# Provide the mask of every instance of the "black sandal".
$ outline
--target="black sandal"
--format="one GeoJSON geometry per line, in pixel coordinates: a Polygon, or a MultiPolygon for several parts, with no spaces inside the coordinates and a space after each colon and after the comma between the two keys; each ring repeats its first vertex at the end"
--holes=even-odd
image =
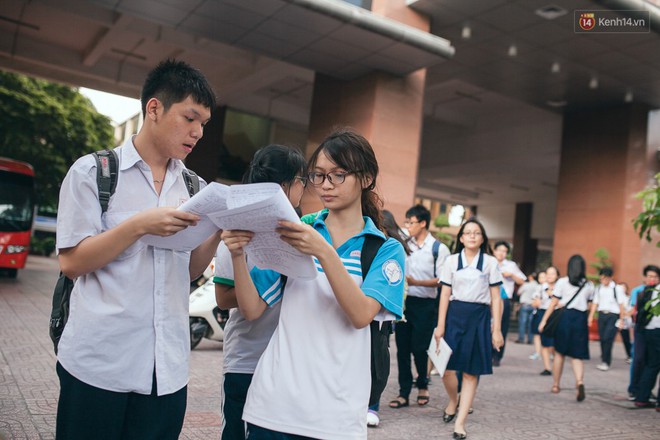
{"type": "Polygon", "coordinates": [[[423,406],[428,404],[430,399],[430,397],[429,395],[423,396],[425,395],[418,395],[417,398],[417,403],[419,406],[423,406]]]}
{"type": "Polygon", "coordinates": [[[389,407],[392,408],[396,409],[409,406],[409,400],[406,398],[401,397],[403,396],[398,396],[397,398],[389,402],[389,407]]]}
{"type": "Polygon", "coordinates": [[[443,411],[443,416],[442,418],[444,423],[449,423],[456,417],[457,413],[451,414],[449,414],[445,411],[443,411]]]}

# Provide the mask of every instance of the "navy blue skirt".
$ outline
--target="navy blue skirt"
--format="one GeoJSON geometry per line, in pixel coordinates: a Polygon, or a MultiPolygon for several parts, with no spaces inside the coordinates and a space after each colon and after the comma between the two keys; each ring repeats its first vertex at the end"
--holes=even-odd
{"type": "Polygon", "coordinates": [[[473,375],[483,375],[492,374],[492,349],[491,314],[489,305],[465,302],[454,300],[449,302],[447,314],[444,339],[453,351],[447,366],[447,370],[460,371],[473,375]]]}
{"type": "Polygon", "coordinates": [[[554,347],[554,338],[542,335],[538,332],[538,327],[544,316],[546,309],[537,309],[534,314],[532,318],[532,324],[531,322],[532,329],[532,333],[536,335],[541,335],[541,343],[543,347],[554,347]]]}
{"type": "Polygon", "coordinates": [[[554,346],[556,351],[561,354],[576,359],[589,360],[588,318],[587,311],[583,312],[573,309],[567,309],[561,316],[554,339],[554,346]]]}

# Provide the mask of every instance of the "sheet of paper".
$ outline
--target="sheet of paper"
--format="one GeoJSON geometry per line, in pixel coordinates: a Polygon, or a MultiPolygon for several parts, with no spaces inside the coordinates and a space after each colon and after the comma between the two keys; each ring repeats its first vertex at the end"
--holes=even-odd
{"type": "Polygon", "coordinates": [[[196,226],[191,226],[173,235],[165,237],[153,235],[145,235],[140,240],[151,246],[166,249],[172,249],[182,251],[190,251],[194,249],[202,243],[209,237],[219,229],[208,217],[202,215],[200,220],[196,226]]]}
{"type": "Polygon", "coordinates": [[[440,346],[439,351],[436,342],[435,337],[432,337],[429,347],[427,351],[429,358],[432,362],[441,377],[443,377],[449,360],[452,352],[452,350],[442,337],[440,341],[440,346]]]}
{"type": "Polygon", "coordinates": [[[260,183],[256,184],[236,185],[231,187],[227,203],[229,209],[207,214],[210,218],[219,228],[228,230],[239,229],[255,232],[253,239],[245,248],[252,262],[258,267],[264,269],[271,269],[288,276],[309,279],[316,277],[317,271],[311,256],[302,253],[283,241],[275,231],[279,220],[286,220],[296,222],[300,221],[295,211],[279,185],[272,183],[260,183]]]}
{"type": "Polygon", "coordinates": [[[196,226],[189,227],[171,236],[164,237],[153,235],[146,235],[140,239],[148,245],[165,249],[171,249],[183,251],[190,251],[194,249],[207,239],[211,235],[219,229],[209,218],[206,213],[216,211],[222,209],[227,209],[227,198],[229,194],[229,187],[215,182],[213,182],[203,188],[196,194],[187,201],[177,208],[180,210],[191,212],[200,215],[201,219],[196,226]]]}

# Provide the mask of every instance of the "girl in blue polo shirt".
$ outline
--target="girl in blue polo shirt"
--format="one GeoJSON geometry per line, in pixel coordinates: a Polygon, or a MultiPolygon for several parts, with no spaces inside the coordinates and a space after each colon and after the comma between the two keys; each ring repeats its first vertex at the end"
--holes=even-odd
{"type": "MultiPolygon", "coordinates": [[[[245,440],[245,425],[242,419],[242,414],[249,386],[258,361],[266,347],[278,323],[280,308],[278,304],[265,311],[259,319],[251,321],[245,319],[238,308],[234,291],[234,280],[230,254],[225,244],[221,243],[216,254],[215,275],[214,280],[217,305],[222,309],[231,309],[229,317],[224,329],[223,354],[223,397],[221,406],[223,415],[222,440],[245,440]]],[[[258,150],[255,154],[243,178],[243,183],[273,182],[280,184],[294,208],[299,206],[306,184],[306,159],[299,150],[281,145],[271,144],[258,150]]]]}
{"type": "Polygon", "coordinates": [[[302,252],[313,256],[318,271],[316,279],[288,278],[284,295],[280,274],[270,270],[248,269],[243,251],[253,234],[246,231],[223,231],[223,238],[232,255],[237,298],[240,310],[247,319],[256,319],[269,306],[281,300],[281,308],[278,326],[256,368],[244,411],[244,420],[248,422],[248,439],[291,439],[300,437],[346,439],[367,439],[366,416],[371,384],[370,365],[370,323],[374,320],[398,319],[402,316],[405,253],[400,243],[392,238],[387,239],[377,253],[367,274],[362,275],[360,257],[366,234],[386,238],[381,231],[380,199],[375,192],[378,165],[373,150],[367,140],[356,132],[341,130],[328,136],[309,159],[309,181],[328,211],[320,214],[311,226],[300,223],[281,222],[281,238],[302,252]]]}
{"type": "Polygon", "coordinates": [[[452,352],[443,381],[449,397],[449,402],[443,413],[443,422],[448,423],[456,418],[453,435],[454,439],[465,439],[467,435],[465,428],[465,422],[475,396],[479,375],[492,374],[492,347],[499,351],[503,344],[503,338],[500,328],[502,309],[502,300],[500,294],[500,287],[502,280],[497,261],[490,253],[487,236],[484,228],[478,220],[470,219],[463,224],[458,232],[455,253],[446,258],[440,278],[442,286],[437,327],[434,336],[439,347],[440,339],[444,337],[452,352]],[[458,388],[457,371],[462,372],[461,406],[458,406],[458,388]]]}

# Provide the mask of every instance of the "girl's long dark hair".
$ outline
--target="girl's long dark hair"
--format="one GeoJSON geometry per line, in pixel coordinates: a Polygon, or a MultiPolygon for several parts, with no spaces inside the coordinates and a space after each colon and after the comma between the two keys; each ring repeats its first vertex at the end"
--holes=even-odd
{"type": "Polygon", "coordinates": [[[387,210],[382,210],[383,226],[385,232],[388,236],[393,238],[400,242],[403,246],[406,255],[410,255],[411,253],[410,249],[407,242],[403,237],[404,235],[403,231],[396,222],[395,218],[391,212],[387,210]]]}
{"type": "Polygon", "coordinates": [[[291,184],[294,180],[296,176],[304,176],[306,168],[306,163],[304,155],[300,151],[295,148],[276,144],[271,144],[259,149],[255,154],[247,170],[242,179],[242,183],[254,183],[271,182],[279,184],[287,183],[291,184]]]}
{"type": "Polygon", "coordinates": [[[483,243],[481,244],[480,249],[483,254],[487,254],[492,255],[492,252],[490,248],[487,235],[484,227],[477,219],[471,218],[462,224],[458,232],[455,246],[454,253],[460,253],[464,248],[464,246],[460,239],[462,237],[465,226],[471,223],[473,223],[479,226],[483,239],[483,243]]]}
{"type": "Polygon", "coordinates": [[[313,153],[308,162],[308,170],[313,171],[316,165],[319,154],[323,152],[339,167],[354,174],[363,183],[371,182],[362,191],[361,200],[362,214],[371,218],[377,228],[382,230],[382,220],[381,209],[383,204],[381,199],[375,190],[379,169],[375,154],[369,142],[361,135],[350,129],[338,129],[325,138],[313,153]]]}
{"type": "Polygon", "coordinates": [[[570,257],[568,262],[567,273],[569,280],[570,284],[575,286],[579,286],[586,278],[586,264],[584,259],[581,255],[577,254],[570,257]]]}

